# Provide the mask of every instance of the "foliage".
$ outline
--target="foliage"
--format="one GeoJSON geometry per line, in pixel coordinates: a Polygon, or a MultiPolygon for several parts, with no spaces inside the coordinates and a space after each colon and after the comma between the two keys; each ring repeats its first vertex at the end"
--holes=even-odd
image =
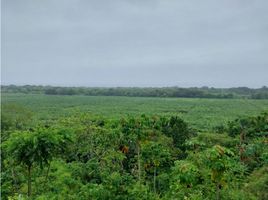
{"type": "Polygon", "coordinates": [[[268,192],[267,194],[268,186],[268,166],[266,165],[261,168],[257,169],[250,175],[246,184],[244,190],[249,191],[253,194],[259,199],[267,199],[268,197],[268,192]]]}
{"type": "Polygon", "coordinates": [[[173,141],[175,147],[182,149],[180,150],[185,150],[185,146],[184,144],[187,139],[189,139],[192,133],[190,129],[188,127],[187,123],[186,123],[181,119],[176,116],[177,117],[173,117],[173,116],[168,120],[166,120],[162,119],[163,122],[162,127],[163,127],[162,130],[164,134],[170,137],[172,137],[173,141]]]}
{"type": "Polygon", "coordinates": [[[31,93],[36,94],[59,95],[80,95],[103,96],[120,96],[153,97],[176,97],[199,98],[243,98],[264,99],[268,99],[268,88],[265,86],[261,88],[256,89],[246,88],[248,87],[229,88],[225,89],[221,88],[213,88],[205,87],[199,88],[195,87],[187,88],[173,87],[153,88],[121,87],[112,88],[84,87],[62,87],[42,86],[38,86],[28,85],[22,86],[9,85],[5,86],[1,86],[2,91],[6,93],[24,93],[28,94],[31,93]]]}
{"type": "MultiPolygon", "coordinates": [[[[267,199],[267,166],[268,162],[267,131],[268,119],[266,114],[236,119],[228,123],[222,122],[221,133],[215,133],[213,129],[201,132],[195,129],[180,115],[163,113],[164,105],[162,112],[158,115],[143,110],[145,114],[137,115],[142,111],[138,110],[136,114],[113,117],[114,113],[106,116],[102,113],[114,112],[103,106],[101,115],[95,115],[97,105],[106,105],[102,97],[103,102],[99,104],[100,97],[87,97],[81,101],[72,103],[75,98],[50,97],[50,102],[45,105],[32,101],[33,119],[30,123],[24,123],[24,117],[17,117],[16,113],[12,113],[14,109],[5,110],[3,115],[10,115],[10,120],[21,125],[18,126],[12,124],[2,130],[5,137],[1,145],[1,167],[1,191],[2,199],[83,199],[113,199],[117,200],[126,199],[135,200],[152,199],[190,199],[194,200],[209,199],[263,199],[267,199]],[[84,102],[86,106],[81,108],[87,108],[89,98],[91,103],[95,101],[90,109],[95,108],[93,113],[80,112],[79,108],[74,114],[67,114],[70,110],[84,102]],[[58,112],[54,108],[67,110],[67,112],[61,111],[62,115],[55,116],[52,112],[58,112]],[[40,108],[40,113],[46,112],[46,115],[37,116],[40,108]]],[[[141,102],[153,102],[155,108],[166,100],[168,104],[173,104],[169,109],[174,109],[181,101],[170,99],[152,101],[152,99],[142,100],[134,98],[132,104],[137,106],[141,102]]],[[[129,99],[114,98],[109,104],[118,105],[129,99]]],[[[22,109],[19,115],[25,116],[26,109],[22,109]]],[[[205,115],[204,109],[198,117],[205,115]]],[[[191,106],[196,104],[187,100],[191,106]]],[[[21,104],[27,106],[23,99],[21,104]]],[[[135,106],[128,108],[136,110],[135,106]]],[[[211,106],[215,100],[209,102],[211,106]]],[[[223,104],[217,102],[215,106],[223,104]]],[[[123,113],[125,109],[117,111],[123,113]]],[[[235,105],[241,104],[239,100],[235,105]]],[[[205,107],[207,113],[209,106],[205,107]]],[[[204,127],[209,126],[205,122],[204,127]]],[[[126,108],[130,104],[125,104],[126,108]]],[[[199,130],[203,130],[201,125],[199,130]]]]}
{"type": "Polygon", "coordinates": [[[42,169],[43,166],[48,164],[57,153],[61,153],[66,146],[66,142],[70,140],[69,135],[65,132],[61,130],[57,131],[45,128],[39,127],[35,130],[31,131],[18,131],[11,134],[7,141],[3,145],[8,155],[13,157],[19,164],[23,164],[27,166],[31,166],[35,163],[39,165],[42,169]]]}
{"type": "Polygon", "coordinates": [[[5,150],[7,159],[14,159],[14,164],[21,164],[26,166],[28,171],[28,196],[31,196],[31,181],[32,183],[31,176],[32,176],[31,171],[34,165],[38,165],[42,170],[45,165],[49,165],[53,157],[54,157],[58,154],[64,153],[64,150],[68,141],[70,141],[69,135],[65,132],[61,130],[60,131],[56,131],[49,129],[39,127],[35,130],[31,131],[18,131],[11,134],[7,141],[3,142],[3,149],[5,150]]]}

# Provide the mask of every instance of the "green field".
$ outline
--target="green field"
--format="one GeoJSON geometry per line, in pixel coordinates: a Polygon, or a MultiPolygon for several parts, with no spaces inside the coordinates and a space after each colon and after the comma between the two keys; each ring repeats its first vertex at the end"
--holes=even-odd
{"type": "Polygon", "coordinates": [[[34,119],[43,120],[56,119],[62,117],[75,115],[79,113],[88,113],[95,117],[96,116],[107,118],[119,118],[128,115],[133,115],[135,116],[143,114],[152,115],[163,115],[168,116],[173,115],[177,115],[181,117],[193,127],[202,130],[207,130],[219,125],[223,124],[238,117],[242,117],[256,115],[268,110],[268,100],[231,99],[213,99],[179,98],[165,98],[129,97],[120,97],[98,96],[55,96],[49,95],[17,94],[2,94],[2,104],[4,105],[8,103],[17,104],[27,108],[33,112],[34,119]]]}

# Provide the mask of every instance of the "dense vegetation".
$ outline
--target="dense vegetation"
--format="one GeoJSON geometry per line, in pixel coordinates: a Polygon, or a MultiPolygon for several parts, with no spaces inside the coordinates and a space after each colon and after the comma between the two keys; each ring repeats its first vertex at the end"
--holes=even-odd
{"type": "MultiPolygon", "coordinates": [[[[256,116],[256,112],[267,111],[267,101],[241,100],[208,100],[139,98],[115,97],[72,97],[36,95],[9,95],[3,94],[1,118],[1,167],[1,191],[2,199],[107,199],[208,199],[267,199],[268,167],[268,149],[267,145],[268,127],[268,113],[263,113],[256,116]],[[228,104],[233,111],[229,115],[238,112],[244,115],[249,115],[250,106],[255,109],[251,116],[225,121],[221,118],[208,129],[204,128],[208,125],[202,120],[193,127],[195,119],[204,117],[215,109],[219,117],[228,110],[228,104]],[[172,106],[170,110],[174,109],[182,103],[190,105],[181,109],[186,111],[193,106],[193,100],[197,107],[205,106],[204,110],[194,113],[189,112],[182,115],[176,110],[167,114],[165,103],[172,106]],[[115,112],[124,112],[141,103],[146,104],[141,109],[127,115],[116,114],[115,112]],[[186,116],[196,114],[198,118],[189,118],[185,121],[186,116]],[[90,106],[97,107],[94,113],[89,111],[90,106]],[[72,113],[70,108],[81,106],[72,113]],[[150,106],[157,111],[150,112],[150,106]],[[121,107],[124,101],[128,102],[125,106],[121,107]],[[161,104],[163,110],[157,110],[161,104]],[[246,107],[239,107],[240,104],[246,107]]],[[[216,119],[216,114],[208,120],[216,119]]]]}
{"type": "Polygon", "coordinates": [[[197,98],[240,98],[263,99],[268,99],[268,87],[264,86],[258,89],[253,89],[245,87],[231,88],[225,88],[227,89],[219,88],[213,88],[205,87],[199,88],[195,87],[189,88],[171,87],[159,88],[132,88],[128,87],[106,88],[82,87],[63,87],[41,86],[24,85],[26,86],[7,85],[9,86],[1,86],[2,92],[7,93],[43,94],[52,95],[78,95],[101,96],[116,96],[155,97],[174,97],[197,98]]]}
{"type": "Polygon", "coordinates": [[[2,171],[2,199],[32,198],[37,199],[229,199],[267,199],[267,189],[268,151],[267,147],[268,125],[268,114],[232,121],[222,128],[219,133],[198,133],[180,118],[176,116],[168,117],[152,116],[128,117],[117,120],[106,120],[86,115],[63,118],[52,124],[42,123],[29,127],[29,116],[23,109],[13,108],[17,110],[13,116],[2,114],[2,149],[1,153],[2,171]]]}

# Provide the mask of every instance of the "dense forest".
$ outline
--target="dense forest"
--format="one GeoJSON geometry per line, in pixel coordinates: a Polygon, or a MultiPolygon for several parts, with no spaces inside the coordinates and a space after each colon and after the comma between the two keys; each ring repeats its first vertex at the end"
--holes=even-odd
{"type": "Polygon", "coordinates": [[[203,87],[199,88],[195,87],[190,88],[170,87],[157,88],[155,87],[140,88],[136,87],[121,87],[111,88],[89,87],[63,87],[41,86],[35,86],[31,85],[19,86],[13,85],[3,86],[2,84],[1,89],[2,93],[15,93],[36,94],[59,95],[78,95],[101,96],[124,96],[147,97],[174,97],[197,98],[239,98],[262,99],[268,99],[268,87],[264,86],[258,89],[254,89],[245,87],[231,88],[215,88],[203,87]]]}
{"type": "Polygon", "coordinates": [[[190,199],[194,200],[203,199],[227,199],[268,199],[268,149],[267,145],[268,127],[268,113],[263,113],[258,116],[237,119],[219,127],[213,131],[201,133],[191,127],[182,119],[177,116],[169,117],[143,114],[137,117],[130,116],[119,119],[105,119],[85,114],[61,118],[57,120],[37,122],[33,127],[31,115],[25,108],[12,106],[10,112],[2,112],[1,123],[2,140],[1,147],[1,199],[78,199],[82,200],[95,199],[130,199],[136,200],[161,199],[165,200],[176,199],[190,199]]]}

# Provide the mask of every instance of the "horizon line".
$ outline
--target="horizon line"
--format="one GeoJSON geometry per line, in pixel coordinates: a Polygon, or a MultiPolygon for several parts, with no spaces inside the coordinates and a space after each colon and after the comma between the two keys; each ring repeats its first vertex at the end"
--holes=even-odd
{"type": "Polygon", "coordinates": [[[260,87],[256,87],[240,86],[224,87],[206,86],[207,85],[201,86],[190,86],[188,87],[175,85],[171,86],[172,85],[168,86],[81,86],[67,85],[41,84],[4,84],[0,83],[1,87],[4,86],[15,86],[19,87],[28,86],[49,87],[75,88],[186,88],[184,89],[191,88],[196,88],[200,89],[205,88],[226,89],[235,88],[241,88],[256,89],[267,88],[268,86],[266,85],[264,85],[260,87]]]}

